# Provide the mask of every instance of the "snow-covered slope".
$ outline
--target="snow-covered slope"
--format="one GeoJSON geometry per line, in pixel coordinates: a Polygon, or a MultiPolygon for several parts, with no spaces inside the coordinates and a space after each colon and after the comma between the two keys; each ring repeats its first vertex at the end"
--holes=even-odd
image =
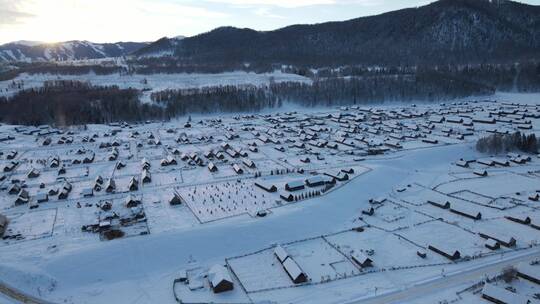
{"type": "Polygon", "coordinates": [[[0,62],[12,62],[25,61],[29,62],[38,61],[58,61],[115,57],[127,55],[138,50],[147,45],[147,43],[131,42],[124,42],[100,44],[87,41],[72,41],[49,44],[36,43],[34,42],[20,41],[1,45],[0,48],[0,62]]]}
{"type": "Polygon", "coordinates": [[[16,41],[9,43],[12,44],[22,45],[29,46],[35,46],[43,44],[45,44],[44,42],[40,41],[22,40],[18,40],[20,41],[16,41]]]}
{"type": "Polygon", "coordinates": [[[154,57],[173,56],[174,52],[180,41],[187,37],[181,36],[175,36],[177,37],[170,38],[164,37],[134,52],[135,55],[141,57],[154,57]]]}

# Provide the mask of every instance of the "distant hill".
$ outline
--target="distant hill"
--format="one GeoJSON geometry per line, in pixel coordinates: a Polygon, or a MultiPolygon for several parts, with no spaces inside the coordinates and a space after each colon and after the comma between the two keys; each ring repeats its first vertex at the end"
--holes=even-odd
{"type": "Polygon", "coordinates": [[[133,53],[133,55],[141,57],[153,57],[172,56],[174,53],[176,48],[181,40],[186,38],[183,36],[179,36],[171,38],[164,37],[156,41],[141,48],[133,53]]]}
{"type": "MultiPolygon", "coordinates": [[[[254,62],[315,65],[319,66],[349,64],[390,65],[442,64],[497,62],[511,62],[519,60],[540,59],[540,7],[504,0],[442,0],[417,8],[404,9],[375,16],[364,17],[342,22],[332,22],[310,25],[295,25],[272,31],[263,32],[247,29],[224,27],[177,42],[175,56],[180,60],[195,63],[254,62]]],[[[168,40],[160,40],[146,47],[148,50],[169,48],[175,46],[168,40]]]]}
{"type": "Polygon", "coordinates": [[[95,59],[111,57],[117,57],[127,55],[132,53],[147,45],[149,43],[129,42],[108,43],[102,44],[85,41],[72,41],[50,44],[45,44],[36,42],[24,41],[20,41],[1,45],[0,48],[0,62],[17,62],[24,61],[28,62],[45,61],[58,61],[88,59],[95,59]]]}
{"type": "Polygon", "coordinates": [[[143,59],[150,69],[161,69],[165,65],[157,59],[180,61],[184,64],[171,63],[169,67],[181,66],[196,69],[204,65],[206,70],[236,68],[247,63],[265,68],[272,64],[286,64],[316,67],[351,65],[375,65],[388,66],[465,64],[474,63],[512,63],[518,61],[540,60],[540,6],[529,5],[507,0],[440,0],[425,6],[394,11],[379,15],[359,18],[341,22],[331,22],[309,25],[294,25],[272,31],[259,31],[229,27],[223,27],[192,37],[164,37],[152,43],[123,42],[107,44],[99,44],[86,41],[73,41],[54,44],[40,44],[29,41],[21,41],[0,46],[0,62],[33,61],[47,61],[102,58],[129,55],[143,59]]]}

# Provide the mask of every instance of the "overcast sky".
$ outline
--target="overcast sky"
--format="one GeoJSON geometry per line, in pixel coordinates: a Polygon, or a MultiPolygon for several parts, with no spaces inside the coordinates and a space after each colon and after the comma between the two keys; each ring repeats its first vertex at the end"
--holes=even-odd
{"type": "MultiPolygon", "coordinates": [[[[50,42],[73,40],[88,40],[96,42],[135,41],[153,41],[164,36],[172,37],[178,35],[191,36],[222,26],[248,27],[259,30],[270,30],[293,24],[345,20],[357,17],[376,14],[407,7],[413,7],[428,4],[434,0],[0,0],[0,44],[20,40],[28,40],[50,42]]],[[[522,2],[540,5],[540,0],[527,0],[522,2]]]]}

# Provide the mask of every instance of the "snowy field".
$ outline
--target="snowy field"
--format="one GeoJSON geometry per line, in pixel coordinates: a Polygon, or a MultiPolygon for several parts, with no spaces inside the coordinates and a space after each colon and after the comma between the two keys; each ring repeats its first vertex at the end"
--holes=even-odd
{"type": "Polygon", "coordinates": [[[126,75],[122,74],[98,75],[94,74],[76,75],[34,74],[23,73],[12,80],[6,81],[0,81],[0,96],[10,96],[23,89],[37,88],[42,87],[45,81],[56,80],[73,80],[92,83],[92,85],[105,86],[115,85],[122,89],[131,88],[144,90],[141,100],[145,102],[150,102],[150,93],[170,89],[200,88],[209,86],[232,85],[240,86],[243,85],[252,85],[259,86],[269,84],[271,80],[277,82],[283,82],[288,81],[312,83],[309,78],[293,74],[283,73],[279,71],[259,74],[250,72],[237,71],[214,74],[183,73],[173,74],[154,74],[146,75],[138,74],[126,75]]]}
{"type": "Polygon", "coordinates": [[[505,103],[465,101],[442,104],[421,104],[414,107],[395,105],[338,108],[224,117],[198,117],[188,125],[185,120],[166,123],[91,125],[86,128],[56,129],[49,127],[0,126],[0,213],[9,220],[0,243],[0,292],[4,282],[24,294],[57,303],[258,303],[268,301],[279,303],[377,303],[449,301],[457,303],[481,303],[482,281],[488,276],[495,286],[513,287],[516,293],[534,299],[540,287],[520,279],[509,285],[494,278],[506,266],[529,264],[540,257],[540,157],[530,154],[481,155],[473,146],[478,137],[515,130],[538,134],[540,127],[540,108],[528,95],[526,104],[506,103],[518,95],[500,95],[505,103]],[[216,279],[233,290],[216,293],[216,279]],[[284,257],[275,252],[282,247],[284,257]]]}

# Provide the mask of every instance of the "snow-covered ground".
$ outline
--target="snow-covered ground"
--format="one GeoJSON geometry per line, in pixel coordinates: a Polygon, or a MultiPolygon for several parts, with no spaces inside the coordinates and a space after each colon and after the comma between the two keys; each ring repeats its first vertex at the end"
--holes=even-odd
{"type": "Polygon", "coordinates": [[[42,74],[33,74],[23,73],[12,80],[4,81],[0,81],[0,96],[11,96],[22,89],[26,89],[42,87],[44,82],[50,80],[74,80],[84,82],[88,82],[94,85],[105,86],[115,85],[121,88],[131,88],[144,90],[141,100],[144,102],[150,102],[150,93],[170,89],[200,88],[204,87],[226,85],[252,85],[259,86],[267,84],[271,81],[280,82],[290,81],[297,82],[305,82],[310,83],[312,79],[294,74],[290,74],[277,71],[270,73],[263,73],[259,74],[250,72],[237,71],[214,74],[189,73],[167,74],[152,74],[148,75],[136,74],[129,75],[121,74],[97,75],[93,73],[81,75],[64,75],[42,74]]]}
{"type": "MultiPolygon", "coordinates": [[[[500,95],[506,101],[528,101],[526,106],[489,102],[459,102],[440,105],[350,107],[291,113],[196,118],[188,128],[185,121],[131,125],[91,125],[86,129],[58,130],[47,128],[0,126],[1,168],[16,160],[17,164],[0,182],[0,212],[10,219],[4,240],[0,240],[0,280],[35,297],[59,303],[176,303],[175,295],[184,302],[245,303],[272,301],[279,303],[380,303],[399,302],[399,295],[418,302],[457,299],[463,303],[483,302],[478,294],[459,296],[455,293],[498,272],[501,267],[540,258],[540,206],[533,195],[539,191],[540,159],[535,155],[519,164],[515,155],[501,154],[494,159],[509,161],[509,166],[485,165],[476,160],[492,159],[496,156],[479,154],[474,148],[476,138],[505,130],[540,131],[540,107],[529,101],[536,96],[500,95]],[[235,290],[218,294],[212,293],[206,271],[214,264],[226,265],[235,290]],[[307,277],[307,282],[295,285],[273,252],[279,243],[307,277]],[[490,250],[485,235],[502,244],[514,238],[517,244],[490,250]],[[67,198],[61,199],[50,191],[65,186],[65,180],[72,186],[67,198]],[[106,241],[106,234],[114,228],[125,232],[122,238],[106,241]],[[10,191],[17,184],[29,193],[29,202],[15,202],[25,192],[10,191]],[[452,253],[459,251],[460,257],[452,260],[430,248],[452,253]],[[441,117],[464,117],[464,122],[437,121],[441,117]],[[38,196],[49,192],[49,202],[36,203],[38,196]],[[359,265],[356,258],[370,258],[373,265],[359,265]],[[186,271],[189,282],[172,284],[186,271]],[[460,159],[470,160],[468,169],[455,165],[460,159]],[[115,181],[115,191],[106,192],[109,178],[115,181]],[[490,116],[498,121],[491,124],[477,118],[490,116]],[[504,216],[531,220],[519,223],[504,216]],[[276,186],[274,192],[255,185],[276,186]],[[449,203],[448,209],[428,202],[449,203]],[[486,169],[485,178],[472,173],[486,169]],[[33,168],[39,171],[38,176],[28,177],[33,168]],[[101,176],[104,181],[96,187],[96,177],[101,176]],[[60,167],[50,167],[56,157],[60,167]],[[170,204],[171,197],[176,197],[178,204],[170,204]],[[218,171],[209,170],[210,161],[218,171]],[[57,174],[63,165],[67,172],[57,174]],[[452,292],[439,293],[441,287],[452,292]]],[[[517,286],[518,292],[532,296],[535,285],[517,286]]]]}

